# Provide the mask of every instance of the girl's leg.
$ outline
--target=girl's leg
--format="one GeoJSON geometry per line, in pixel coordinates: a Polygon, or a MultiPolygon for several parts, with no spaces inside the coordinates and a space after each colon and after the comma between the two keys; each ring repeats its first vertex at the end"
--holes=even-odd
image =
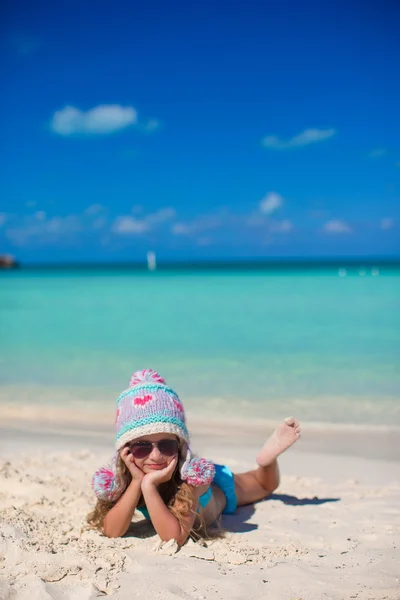
{"type": "Polygon", "coordinates": [[[266,442],[257,457],[258,468],[244,473],[234,474],[235,488],[238,506],[244,505],[256,502],[267,497],[278,487],[280,479],[277,457],[297,441],[300,437],[300,427],[298,422],[293,418],[288,418],[280,425],[266,442]]]}

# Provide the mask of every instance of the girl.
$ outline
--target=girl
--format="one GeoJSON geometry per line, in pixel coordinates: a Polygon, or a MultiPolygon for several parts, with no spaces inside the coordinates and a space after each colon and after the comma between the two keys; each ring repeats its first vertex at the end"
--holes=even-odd
{"type": "Polygon", "coordinates": [[[178,396],[155,371],[149,369],[133,373],[128,389],[119,396],[116,419],[116,453],[111,470],[103,467],[96,472],[91,483],[98,500],[95,508],[88,518],[89,524],[102,530],[107,537],[120,537],[127,532],[136,509],[142,512],[152,523],[162,541],[175,540],[180,546],[201,526],[204,532],[221,514],[233,514],[238,506],[249,504],[264,499],[276,489],[279,483],[279,473],[277,457],[300,437],[300,426],[294,418],[286,419],[266,442],[257,457],[258,468],[245,473],[233,474],[228,467],[214,464],[206,459],[192,457],[183,406],[178,396]]]}

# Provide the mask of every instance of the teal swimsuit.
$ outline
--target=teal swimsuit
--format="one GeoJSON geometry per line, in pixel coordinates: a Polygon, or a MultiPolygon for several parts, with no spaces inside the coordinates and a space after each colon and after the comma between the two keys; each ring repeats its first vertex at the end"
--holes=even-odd
{"type": "MultiPolygon", "coordinates": [[[[228,467],[215,464],[215,475],[212,483],[215,483],[223,492],[226,498],[226,505],[223,514],[233,514],[237,507],[237,501],[233,473],[228,467]]],[[[205,493],[199,497],[198,502],[203,509],[207,506],[212,496],[212,488],[210,486],[205,493]]],[[[151,520],[148,511],[146,507],[137,507],[137,509],[144,515],[146,519],[151,520]]]]}

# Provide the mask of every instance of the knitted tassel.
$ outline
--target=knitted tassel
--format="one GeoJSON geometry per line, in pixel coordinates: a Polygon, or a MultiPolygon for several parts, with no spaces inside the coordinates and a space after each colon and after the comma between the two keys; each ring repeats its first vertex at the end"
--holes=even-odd
{"type": "Polygon", "coordinates": [[[144,384],[159,383],[165,385],[165,380],[155,371],[151,369],[145,369],[140,371],[136,371],[131,377],[129,384],[129,387],[133,387],[137,385],[144,384]]]}
{"type": "Polygon", "coordinates": [[[95,472],[92,479],[92,488],[97,497],[101,500],[114,502],[123,494],[124,489],[116,475],[115,470],[116,457],[114,457],[111,467],[102,467],[95,472]]]}
{"type": "Polygon", "coordinates": [[[181,478],[190,485],[197,487],[208,484],[211,484],[215,475],[215,467],[213,462],[204,458],[192,458],[188,464],[185,464],[181,471],[181,478]]]}

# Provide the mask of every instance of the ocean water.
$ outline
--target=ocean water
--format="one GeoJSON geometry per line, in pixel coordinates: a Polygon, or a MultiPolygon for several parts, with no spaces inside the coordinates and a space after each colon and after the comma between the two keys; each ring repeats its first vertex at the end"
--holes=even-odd
{"type": "Polygon", "coordinates": [[[400,424],[400,271],[393,269],[382,269],[373,276],[370,269],[361,275],[358,270],[349,270],[346,277],[339,277],[337,269],[264,271],[204,270],[141,272],[127,269],[114,270],[22,270],[0,273],[0,396],[2,402],[59,405],[74,401],[99,410],[114,403],[117,396],[126,386],[133,370],[151,367],[159,371],[182,398],[190,414],[247,419],[261,418],[274,419],[294,413],[304,420],[343,423],[400,424]]]}

